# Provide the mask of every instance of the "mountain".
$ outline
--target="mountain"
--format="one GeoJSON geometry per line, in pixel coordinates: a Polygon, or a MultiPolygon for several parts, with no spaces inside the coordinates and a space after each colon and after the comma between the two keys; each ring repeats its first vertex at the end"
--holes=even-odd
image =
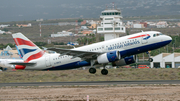
{"type": "MultiPolygon", "coordinates": [[[[79,17],[86,18],[99,18],[101,11],[102,11],[107,8],[105,7],[112,8],[112,1],[108,0],[56,0],[1,0],[0,3],[0,14],[1,14],[0,18],[0,22],[15,21],[31,20],[35,20],[40,18],[47,19],[70,18],[81,18],[79,17]]],[[[115,0],[113,1],[116,7],[121,9],[123,17],[124,16],[139,16],[160,15],[180,15],[180,1],[178,0],[115,0]]]]}

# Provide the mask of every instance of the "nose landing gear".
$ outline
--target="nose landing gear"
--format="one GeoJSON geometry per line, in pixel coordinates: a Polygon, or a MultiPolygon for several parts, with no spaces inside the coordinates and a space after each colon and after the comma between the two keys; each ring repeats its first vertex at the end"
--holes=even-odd
{"type": "Polygon", "coordinates": [[[149,59],[148,60],[149,62],[153,62],[153,60],[154,59],[150,58],[150,54],[147,50],[146,54],[147,52],[149,59]]]}

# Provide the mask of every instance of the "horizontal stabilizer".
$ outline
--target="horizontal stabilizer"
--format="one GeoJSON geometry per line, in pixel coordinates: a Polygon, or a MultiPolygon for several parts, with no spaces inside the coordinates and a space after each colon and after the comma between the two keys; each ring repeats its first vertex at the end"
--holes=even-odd
{"type": "Polygon", "coordinates": [[[35,63],[30,63],[18,62],[11,62],[13,63],[8,63],[14,65],[18,65],[31,66],[37,64],[35,63]]]}

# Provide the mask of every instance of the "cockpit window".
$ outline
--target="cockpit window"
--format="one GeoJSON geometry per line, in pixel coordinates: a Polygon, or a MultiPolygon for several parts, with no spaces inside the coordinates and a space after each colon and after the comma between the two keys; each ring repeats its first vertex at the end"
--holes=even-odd
{"type": "Polygon", "coordinates": [[[161,35],[164,35],[161,33],[157,33],[152,36],[154,37],[161,35]]]}

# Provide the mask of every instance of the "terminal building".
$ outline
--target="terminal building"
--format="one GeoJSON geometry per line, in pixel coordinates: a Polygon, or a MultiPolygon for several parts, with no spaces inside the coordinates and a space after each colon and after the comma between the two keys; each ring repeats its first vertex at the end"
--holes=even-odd
{"type": "Polygon", "coordinates": [[[151,68],[180,68],[180,53],[171,53],[173,54],[169,53],[162,53],[153,57],[153,62],[149,63],[151,64],[151,68]]]}
{"type": "Polygon", "coordinates": [[[13,49],[9,46],[8,45],[5,49],[1,50],[0,51],[0,57],[1,59],[6,58],[19,58],[18,51],[16,50],[11,50],[13,49]]]}
{"type": "Polygon", "coordinates": [[[120,36],[120,34],[122,34],[126,33],[126,29],[121,19],[122,18],[121,13],[121,11],[117,9],[108,9],[101,12],[100,21],[101,19],[101,21],[97,27],[97,34],[104,34],[104,40],[108,40],[116,38],[120,36]]]}

